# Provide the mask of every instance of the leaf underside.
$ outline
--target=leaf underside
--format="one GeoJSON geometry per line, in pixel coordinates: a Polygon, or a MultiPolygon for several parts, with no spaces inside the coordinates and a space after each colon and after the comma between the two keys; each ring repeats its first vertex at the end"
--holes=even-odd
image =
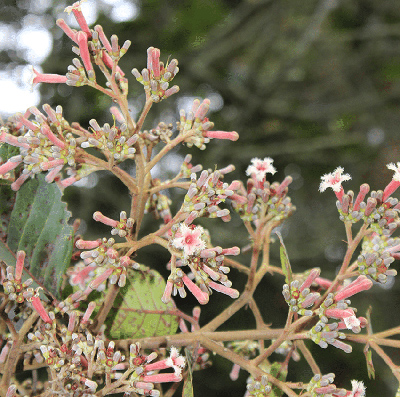
{"type": "Polygon", "coordinates": [[[120,289],[120,292],[116,298],[113,305],[113,310],[108,317],[106,321],[107,327],[107,332],[111,338],[117,339],[132,338],[139,338],[155,336],[175,334],[178,327],[178,317],[174,314],[175,306],[172,301],[165,305],[161,300],[166,284],[164,278],[157,272],[151,269],[144,271],[140,271],[128,270],[126,285],[120,289]]]}
{"type": "Polygon", "coordinates": [[[7,244],[10,250],[15,253],[19,250],[26,251],[25,267],[45,289],[56,297],[60,297],[60,289],[62,278],[71,260],[73,245],[73,227],[67,224],[71,214],[66,208],[66,204],[61,201],[61,192],[56,184],[48,184],[41,174],[35,179],[25,182],[17,194],[9,222],[7,233],[7,244]]]}

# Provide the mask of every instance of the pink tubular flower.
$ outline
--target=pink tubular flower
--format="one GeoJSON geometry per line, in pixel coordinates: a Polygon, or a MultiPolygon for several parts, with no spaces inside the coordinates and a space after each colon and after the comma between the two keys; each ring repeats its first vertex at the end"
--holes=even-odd
{"type": "Polygon", "coordinates": [[[6,174],[17,167],[20,163],[21,165],[22,160],[17,162],[16,162],[9,160],[8,161],[0,166],[0,175],[4,175],[6,174]]]}
{"type": "Polygon", "coordinates": [[[126,121],[123,115],[119,109],[115,106],[111,106],[110,109],[110,111],[112,114],[120,124],[127,122],[126,121]]]}
{"type": "Polygon", "coordinates": [[[228,131],[206,131],[205,134],[206,137],[209,138],[221,139],[225,139],[233,141],[237,141],[239,137],[239,134],[235,131],[226,132],[228,131]]]}
{"type": "Polygon", "coordinates": [[[22,185],[31,175],[31,173],[26,173],[28,174],[23,174],[16,180],[11,185],[11,189],[14,191],[18,191],[22,185]]]}
{"type": "Polygon", "coordinates": [[[235,289],[228,287],[222,284],[219,284],[213,281],[209,281],[208,284],[208,286],[216,291],[223,293],[229,296],[234,299],[238,298],[239,296],[239,291],[235,289]]]}
{"type": "Polygon", "coordinates": [[[64,165],[64,159],[57,159],[55,160],[49,161],[40,163],[40,166],[41,170],[46,171],[50,169],[64,165]]]}
{"type": "Polygon", "coordinates": [[[208,303],[209,299],[209,295],[201,290],[192,280],[190,280],[188,276],[184,274],[182,277],[182,281],[183,281],[185,285],[198,301],[199,303],[203,305],[208,303]]]}
{"type": "Polygon", "coordinates": [[[46,176],[45,179],[47,183],[52,183],[63,167],[64,165],[65,164],[61,165],[52,169],[46,176]]]}
{"type": "Polygon", "coordinates": [[[195,226],[189,227],[184,223],[181,223],[176,233],[174,238],[171,243],[174,247],[183,250],[184,257],[197,254],[201,252],[205,247],[205,243],[202,238],[203,230],[202,226],[193,227],[195,226]]]}
{"type": "Polygon", "coordinates": [[[291,176],[287,176],[278,187],[275,192],[277,196],[280,196],[287,187],[292,183],[293,179],[291,176]]]}
{"type": "Polygon", "coordinates": [[[64,149],[66,145],[58,138],[55,135],[47,124],[44,124],[41,126],[41,130],[43,134],[47,136],[52,143],[57,146],[61,149],[64,149]]]}
{"type": "Polygon", "coordinates": [[[301,292],[305,289],[310,287],[311,285],[320,274],[320,269],[318,268],[313,268],[310,272],[306,279],[301,285],[299,289],[300,293],[301,292]]]}
{"type": "Polygon", "coordinates": [[[144,370],[146,372],[171,368],[175,371],[172,373],[160,373],[152,375],[144,375],[141,381],[154,383],[173,382],[181,381],[182,377],[181,373],[183,368],[184,368],[186,363],[185,358],[179,354],[179,351],[175,347],[171,347],[171,352],[169,357],[165,359],[152,363],[145,365],[144,370]]]}
{"type": "Polygon", "coordinates": [[[96,307],[96,303],[94,302],[90,302],[82,318],[81,322],[82,324],[86,324],[88,322],[91,315],[96,307]]]}
{"type": "Polygon", "coordinates": [[[69,277],[70,275],[69,281],[72,286],[78,285],[79,286],[81,290],[84,290],[88,282],[90,281],[91,277],[91,273],[95,270],[96,266],[94,265],[82,266],[82,262],[81,262],[77,264],[76,264],[73,269],[68,271],[69,277]]]}
{"type": "Polygon", "coordinates": [[[56,23],[64,32],[70,39],[76,43],[76,30],[71,29],[66,23],[63,19],[57,19],[56,23]]]}
{"type": "Polygon", "coordinates": [[[94,30],[98,33],[100,41],[108,52],[110,53],[112,52],[112,48],[110,43],[106,36],[105,35],[103,29],[101,25],[96,25],[94,28],[94,30]]]}
{"type": "Polygon", "coordinates": [[[361,275],[355,280],[353,282],[346,286],[342,289],[334,296],[334,300],[337,302],[341,300],[346,299],[351,296],[361,291],[367,290],[371,288],[373,284],[372,281],[365,276],[361,275]]]}
{"type": "Polygon", "coordinates": [[[351,179],[351,176],[348,174],[342,174],[344,170],[342,167],[337,167],[332,173],[326,174],[321,177],[322,180],[319,187],[319,191],[322,192],[329,188],[330,186],[339,200],[341,203],[344,192],[343,188],[340,184],[344,181],[347,181],[351,179]]]}
{"type": "Polygon", "coordinates": [[[71,185],[79,180],[76,176],[71,176],[71,177],[64,179],[61,181],[60,182],[61,187],[64,188],[65,188],[71,185]]]}
{"type": "MultiPolygon", "coordinates": [[[[22,143],[18,141],[17,137],[12,135],[5,132],[5,128],[1,128],[0,131],[0,142],[3,142],[13,146],[20,147],[26,149],[30,148],[28,147],[30,146],[26,143],[22,143]]],[[[38,128],[35,124],[34,127],[38,128]]]]}
{"type": "Polygon", "coordinates": [[[86,0],[81,0],[76,2],[71,6],[66,7],[64,11],[70,14],[71,12],[73,13],[75,18],[82,30],[83,31],[89,36],[87,37],[91,37],[91,32],[83,15],[81,9],[81,4],[86,0]]]}
{"type": "Polygon", "coordinates": [[[92,70],[93,73],[93,67],[90,58],[90,56],[88,48],[88,39],[86,33],[79,31],[76,36],[78,45],[79,45],[80,55],[86,70],[88,73],[89,79],[91,77],[89,74],[92,70]]]}
{"type": "Polygon", "coordinates": [[[168,303],[171,299],[174,283],[172,280],[168,279],[166,285],[164,292],[161,298],[161,301],[164,303],[168,303]]]}
{"type": "Polygon", "coordinates": [[[42,303],[37,292],[36,293],[31,299],[31,302],[33,307],[39,314],[43,321],[47,323],[52,324],[52,321],[49,316],[42,303]]]}
{"type": "Polygon", "coordinates": [[[368,184],[364,184],[360,186],[360,190],[357,196],[353,206],[353,211],[357,211],[360,209],[360,205],[361,203],[364,199],[366,195],[369,192],[370,188],[368,184]]]}
{"type": "Polygon", "coordinates": [[[332,342],[330,342],[331,345],[342,350],[346,353],[351,353],[352,351],[352,346],[349,345],[337,339],[332,342]]]}
{"type": "Polygon", "coordinates": [[[351,309],[339,309],[335,308],[329,309],[330,308],[326,309],[324,313],[326,317],[332,318],[344,320],[344,319],[355,315],[354,311],[351,309]]]}
{"type": "Polygon", "coordinates": [[[22,274],[24,266],[25,255],[26,255],[24,251],[23,252],[22,250],[17,252],[16,259],[15,278],[16,282],[21,282],[22,274]]]}
{"type": "Polygon", "coordinates": [[[90,282],[89,287],[85,290],[84,294],[90,293],[91,291],[92,290],[97,289],[102,283],[106,281],[113,272],[113,269],[111,268],[106,269],[101,275],[97,276],[95,279],[90,282]]]}
{"type": "Polygon", "coordinates": [[[34,76],[32,80],[32,84],[35,85],[39,83],[66,83],[67,79],[68,78],[64,75],[52,74],[43,74],[37,71],[32,67],[32,70],[34,74],[34,76]]]}
{"type": "Polygon", "coordinates": [[[147,375],[143,376],[143,381],[145,382],[156,383],[175,382],[179,382],[182,380],[182,376],[178,370],[177,372],[169,373],[162,373],[151,375],[147,375]]]}
{"type": "Polygon", "coordinates": [[[207,113],[209,109],[210,104],[210,100],[208,99],[204,99],[202,103],[200,105],[200,100],[196,99],[193,103],[192,110],[193,113],[196,121],[202,121],[207,113]]]}
{"type": "Polygon", "coordinates": [[[159,60],[160,56],[160,50],[156,48],[152,47],[149,47],[147,51],[148,58],[147,59],[147,69],[152,72],[153,76],[157,79],[159,79],[160,75],[160,64],[159,60]]]}
{"type": "Polygon", "coordinates": [[[253,158],[251,161],[252,165],[249,166],[246,171],[246,175],[251,176],[251,177],[255,176],[256,180],[261,181],[264,179],[267,173],[275,174],[277,172],[275,168],[272,164],[274,159],[267,157],[262,160],[258,158],[253,158]]]}
{"type": "Polygon", "coordinates": [[[7,390],[6,397],[15,397],[17,396],[16,391],[16,385],[13,385],[9,386],[7,390]]]}
{"type": "Polygon", "coordinates": [[[101,239],[90,241],[80,239],[76,241],[76,244],[75,244],[78,249],[85,250],[89,250],[94,249],[100,246],[101,244],[101,239]]]}
{"type": "Polygon", "coordinates": [[[103,215],[101,212],[97,211],[93,214],[93,219],[106,225],[116,228],[118,224],[118,222],[114,220],[103,215]]]}
{"type": "Polygon", "coordinates": [[[393,194],[400,185],[400,162],[397,162],[397,165],[393,163],[387,164],[387,168],[394,171],[395,172],[391,181],[385,188],[383,194],[382,201],[385,202],[389,196],[390,198],[391,194],[393,194]]]}

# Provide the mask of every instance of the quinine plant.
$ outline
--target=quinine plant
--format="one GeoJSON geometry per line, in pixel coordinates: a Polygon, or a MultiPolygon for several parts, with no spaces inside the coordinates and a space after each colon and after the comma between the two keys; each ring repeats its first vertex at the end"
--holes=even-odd
{"type": "Polygon", "coordinates": [[[172,396],[176,391],[187,397],[193,396],[192,373],[211,365],[212,352],[232,362],[231,380],[237,379],[240,368],[249,373],[245,396],[361,397],[365,395],[364,382],[354,380],[348,385],[335,385],[333,373],[322,374],[310,350],[310,342],[324,349],[339,349],[350,355],[354,343],[364,344],[368,375],[373,376],[372,350],[382,358],[400,382],[400,371],[381,346],[400,348],[400,341],[390,338],[400,333],[400,326],[373,334],[368,312],[366,318],[358,316],[349,298],[397,274],[390,266],[400,255],[400,238],[391,237],[400,225],[398,200],[391,196],[400,184],[400,163],[388,165],[395,177],[384,190],[371,191],[365,183],[356,196],[352,191],[345,193],[341,184],[350,178],[340,167],[322,178],[321,192],[330,187],[336,194],[339,213],[347,234],[347,250],[337,276],[332,280],[321,277],[319,267],[300,274],[292,271],[284,244],[280,235],[281,266],[272,266],[269,257],[271,235],[295,210],[287,193],[292,178],[287,177],[281,182],[267,182],[267,175],[276,173],[270,158],[252,159],[247,171],[248,181],[227,181],[233,165],[211,171],[192,164],[190,155],[186,156],[178,174],[168,181],[151,177],[151,169],[178,144],[205,149],[211,139],[238,140],[238,133],[214,130],[214,124],[206,117],[211,101],[195,99],[189,112],[181,111],[176,130],[162,122],[149,131],[142,128],[152,106],[178,92],[179,88],[170,84],[178,72],[178,60],[160,63],[160,50],[150,46],[147,52],[147,67],[140,72],[134,68],[131,73],[144,88],[146,99],[141,115],[135,121],[130,114],[128,104],[128,79],[117,63],[131,45],[127,40],[121,47],[115,34],[108,40],[101,26],[89,28],[81,11],[81,1],[65,9],[73,13],[80,27],[79,31],[72,29],[61,19],[56,23],[73,42],[74,57],[66,75],[41,74],[34,70],[33,83],[58,83],[77,87],[88,85],[111,98],[113,123],[100,126],[94,118],[86,128],[66,120],[60,106],[43,105],[43,112],[33,106],[24,114],[18,114],[1,127],[1,227],[0,252],[2,289],[0,293],[1,346],[0,355],[0,397],[31,396],[103,396],[117,394],[127,396],[172,396]],[[69,214],[61,198],[64,189],[84,177],[99,170],[108,170],[127,187],[132,198],[129,211],[122,210],[117,221],[97,211],[93,219],[110,227],[111,236],[101,236],[96,240],[85,240],[77,234],[78,224],[68,225],[69,214]],[[196,223],[199,218],[218,218],[216,222],[230,222],[230,207],[239,215],[249,233],[251,257],[247,264],[232,259],[240,253],[240,247],[223,248],[212,244],[212,233],[196,223]],[[268,327],[252,294],[267,272],[284,278],[282,295],[288,306],[286,325],[281,329],[268,327]],[[200,324],[200,306],[188,314],[176,308],[173,296],[185,297],[188,291],[204,306],[212,293],[229,295],[233,302],[207,324],[200,324]],[[138,251],[152,244],[158,244],[170,253],[169,276],[165,281],[158,272],[134,260],[138,251]],[[255,319],[257,329],[216,331],[245,305],[249,307],[255,319]],[[315,373],[312,379],[287,380],[289,362],[301,360],[315,373]],[[177,213],[170,213],[170,199],[164,192],[172,188],[182,188],[186,193],[177,213]],[[247,278],[243,291],[236,290],[227,276],[232,268],[247,278]],[[157,220],[150,235],[141,235],[142,218],[151,211],[157,220]],[[134,176],[118,166],[128,158],[135,163],[134,176]],[[96,81],[98,69],[108,82],[103,86],[96,81]],[[282,361],[270,361],[273,352],[284,354],[282,361]],[[357,258],[352,260],[360,243],[361,250],[357,258]],[[354,237],[353,226],[360,225],[354,237]]]}

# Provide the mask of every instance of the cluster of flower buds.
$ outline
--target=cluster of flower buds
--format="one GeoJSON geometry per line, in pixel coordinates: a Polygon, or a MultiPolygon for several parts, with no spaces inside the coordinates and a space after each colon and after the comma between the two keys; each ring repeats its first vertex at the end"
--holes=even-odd
{"type": "Polygon", "coordinates": [[[120,220],[118,221],[112,219],[105,216],[100,212],[96,211],[93,215],[93,219],[104,224],[112,227],[111,234],[113,235],[117,235],[121,237],[125,237],[130,235],[134,224],[134,218],[128,218],[125,211],[120,211],[120,220]]]}
{"type": "Polygon", "coordinates": [[[8,266],[6,270],[6,277],[3,278],[2,282],[5,294],[8,295],[8,299],[12,300],[19,304],[23,303],[27,299],[32,298],[34,294],[34,290],[28,287],[32,284],[33,280],[30,278],[23,282],[22,281],[22,274],[24,266],[25,255],[25,251],[18,251],[16,257],[16,262],[15,271],[12,266],[8,266]]]}
{"type": "Polygon", "coordinates": [[[193,173],[201,172],[203,167],[199,164],[194,166],[191,164],[192,156],[193,155],[187,154],[185,157],[181,167],[180,172],[178,175],[178,178],[190,178],[193,173]]]}
{"type": "MultiPolygon", "coordinates": [[[[33,341],[37,341],[41,343],[40,350],[45,363],[52,369],[52,374],[57,378],[52,380],[62,386],[65,392],[73,393],[73,395],[89,395],[94,394],[98,386],[97,382],[93,381],[91,375],[85,373],[89,367],[98,374],[105,373],[107,368],[110,373],[110,367],[114,367],[118,363],[120,359],[124,359],[119,352],[113,353],[114,342],[110,341],[109,349],[104,349],[104,336],[100,336],[94,338],[92,334],[86,330],[84,333],[76,329],[78,325],[82,329],[82,325],[77,320],[77,312],[69,312],[69,318],[68,327],[62,326],[51,331],[44,329],[44,334],[37,331],[35,334],[28,334],[28,338],[33,341]],[[107,355],[112,362],[107,364],[107,359],[103,360],[103,357],[107,355]],[[61,336],[56,339],[54,332],[61,336]]],[[[87,322],[93,309],[93,302],[89,307],[82,319],[83,322],[87,322]]]]}
{"type": "Polygon", "coordinates": [[[182,208],[185,212],[190,213],[187,223],[191,223],[194,218],[205,216],[204,217],[214,218],[218,217],[225,221],[230,221],[229,209],[220,209],[219,204],[234,194],[233,188],[238,184],[234,181],[231,185],[222,182],[222,179],[225,174],[234,170],[234,166],[228,166],[226,168],[212,172],[205,170],[202,171],[199,177],[194,173],[191,174],[191,183],[187,193],[185,196],[182,208]]]}
{"type": "Polygon", "coordinates": [[[348,191],[347,194],[343,194],[342,201],[337,201],[337,205],[340,215],[340,219],[343,221],[350,221],[353,223],[362,220],[372,228],[375,232],[389,236],[400,226],[400,219],[399,215],[400,205],[397,198],[388,197],[384,203],[383,200],[384,191],[372,191],[366,202],[362,201],[365,196],[364,191],[370,190],[362,187],[369,186],[365,184],[361,186],[360,191],[355,201],[353,202],[354,195],[352,191],[348,191]]]}
{"type": "Polygon", "coordinates": [[[206,149],[206,144],[209,143],[210,139],[227,139],[235,142],[239,137],[238,133],[235,131],[228,132],[224,131],[209,131],[214,127],[214,123],[210,122],[206,116],[210,106],[210,99],[205,99],[200,105],[200,100],[196,99],[193,103],[191,110],[187,115],[183,109],[180,110],[180,120],[177,124],[179,134],[184,134],[190,131],[195,132],[183,140],[189,148],[190,147],[195,146],[202,150],[206,149]]]}
{"type": "Polygon", "coordinates": [[[81,239],[76,242],[76,248],[83,250],[80,255],[84,262],[85,267],[80,263],[75,265],[74,269],[69,271],[71,285],[78,285],[82,288],[84,285],[86,288],[84,294],[88,294],[93,290],[105,290],[105,283],[109,278],[111,284],[117,284],[122,288],[126,282],[126,271],[128,267],[136,268],[136,264],[132,262],[128,256],[120,256],[117,250],[113,248],[115,241],[113,238],[108,239],[104,238],[91,241],[86,241],[81,239]],[[92,278],[93,274],[96,277],[92,278]]]}
{"type": "MultiPolygon", "coordinates": [[[[77,148],[77,141],[67,129],[68,123],[62,118],[62,109],[59,105],[55,111],[48,105],[44,105],[43,108],[47,114],[47,117],[35,107],[30,108],[26,115],[19,114],[16,116],[18,128],[27,127],[27,132],[20,130],[20,136],[15,136],[8,133],[5,127],[0,128],[0,141],[15,146],[19,148],[20,152],[19,154],[10,158],[7,162],[0,166],[0,175],[4,175],[21,164],[23,168],[21,175],[11,186],[13,190],[18,190],[25,180],[41,172],[49,171],[45,179],[49,183],[53,182],[55,178],[60,176],[61,171],[66,164],[76,171],[80,169],[80,166],[76,164],[77,148]],[[31,114],[35,115],[36,121],[31,121],[27,118],[31,114]]],[[[60,182],[62,187],[67,187],[78,179],[75,177],[69,177],[60,182]]]]}
{"type": "Polygon", "coordinates": [[[380,234],[391,235],[400,225],[400,219],[398,214],[400,209],[400,204],[397,199],[389,196],[400,186],[400,162],[398,165],[388,164],[388,168],[395,171],[392,181],[386,187],[383,191],[372,191],[365,202],[365,197],[369,192],[370,188],[368,184],[361,185],[358,195],[354,198],[354,191],[349,191],[345,195],[341,182],[351,179],[350,175],[343,173],[343,168],[339,167],[332,173],[323,175],[319,190],[322,192],[328,188],[332,188],[338,199],[337,204],[341,221],[349,221],[353,223],[363,220],[366,224],[370,225],[371,229],[380,234]]]}
{"type": "Polygon", "coordinates": [[[200,304],[204,304],[208,302],[212,289],[225,294],[233,298],[237,298],[240,293],[236,290],[231,288],[232,283],[228,279],[226,274],[230,271],[230,268],[224,265],[224,255],[238,255],[240,251],[239,247],[234,247],[226,249],[220,247],[206,248],[207,245],[205,231],[201,226],[196,226],[192,225],[188,226],[183,222],[178,225],[174,225],[171,230],[172,235],[170,240],[170,244],[173,249],[179,250],[182,259],[177,261],[174,254],[171,263],[171,273],[168,278],[166,287],[162,299],[166,304],[171,298],[171,294],[175,296],[178,292],[182,298],[186,296],[186,292],[183,286],[186,286],[196,298],[200,304]],[[180,267],[188,266],[192,274],[186,275],[180,267]]]}
{"type": "Polygon", "coordinates": [[[346,335],[339,331],[345,329],[349,329],[358,334],[368,321],[363,317],[357,318],[353,309],[348,307],[351,302],[347,298],[359,292],[370,289],[373,283],[366,276],[362,275],[355,280],[335,293],[329,293],[319,309],[319,314],[320,320],[309,332],[309,337],[316,343],[325,348],[330,344],[343,350],[348,353],[352,350],[351,346],[336,339],[345,339],[346,335]],[[341,321],[328,324],[330,318],[341,321]]]}
{"type": "Polygon", "coordinates": [[[170,88],[169,89],[169,84],[178,72],[179,70],[178,66],[178,61],[175,59],[165,65],[160,61],[160,50],[150,46],[147,51],[147,68],[143,69],[141,73],[135,68],[131,71],[137,81],[143,85],[148,96],[151,97],[152,101],[156,103],[178,92],[180,88],[176,85],[170,88]]]}
{"type": "Polygon", "coordinates": [[[358,269],[361,274],[364,274],[370,277],[375,281],[382,283],[386,283],[388,276],[395,276],[398,272],[394,269],[389,269],[389,267],[396,259],[400,259],[400,238],[394,238],[374,233],[372,235],[364,237],[364,240],[362,246],[362,250],[358,258],[358,269]]]}
{"type": "Polygon", "coordinates": [[[330,344],[337,348],[341,349],[347,353],[349,353],[353,350],[351,346],[337,339],[345,339],[346,335],[342,332],[338,332],[338,323],[330,323],[328,324],[320,319],[316,325],[309,330],[308,334],[309,338],[317,344],[322,348],[327,348],[329,343],[330,344]]]}
{"type": "Polygon", "coordinates": [[[361,397],[365,396],[365,387],[363,383],[355,380],[351,381],[352,386],[352,390],[348,391],[342,388],[338,389],[333,383],[335,376],[332,372],[328,374],[324,375],[317,374],[312,378],[307,387],[307,391],[310,393],[311,397],[361,397]]]}
{"type": "Polygon", "coordinates": [[[236,188],[236,193],[229,198],[232,200],[232,206],[242,219],[246,221],[255,221],[265,216],[271,216],[271,218],[283,220],[290,216],[295,210],[295,206],[291,203],[291,199],[287,195],[289,184],[293,181],[290,176],[286,177],[282,183],[275,182],[271,184],[265,180],[267,172],[273,174],[277,171],[272,165],[273,160],[269,158],[260,159],[254,158],[251,165],[247,169],[247,175],[251,176],[247,182],[247,189],[240,183],[236,188]]]}
{"type": "Polygon", "coordinates": [[[173,124],[165,124],[164,122],[160,122],[157,127],[150,130],[145,130],[140,133],[140,137],[145,141],[146,146],[154,145],[160,142],[168,143],[173,133],[173,124]]]}
{"type": "Polygon", "coordinates": [[[147,396],[158,397],[160,394],[159,390],[154,388],[154,383],[177,382],[182,381],[182,370],[186,365],[186,361],[184,357],[180,355],[178,350],[174,347],[171,347],[170,356],[155,362],[152,362],[158,355],[154,352],[146,356],[140,353],[140,344],[138,343],[130,345],[129,367],[134,371],[124,383],[130,387],[125,392],[134,392],[138,394],[147,396]],[[154,373],[154,371],[159,371],[172,368],[174,372],[164,372],[154,373]]]}
{"type": "Polygon", "coordinates": [[[299,280],[295,280],[290,283],[290,288],[288,284],[283,285],[283,295],[290,308],[290,310],[301,315],[311,316],[313,314],[312,310],[305,310],[309,307],[313,305],[320,296],[318,292],[310,293],[310,286],[320,274],[320,268],[316,268],[312,269],[305,281],[301,284],[299,280]]]}
{"type": "Polygon", "coordinates": [[[258,379],[253,378],[252,376],[247,379],[246,390],[244,397],[248,397],[252,396],[256,397],[267,396],[271,394],[272,388],[271,384],[268,382],[268,378],[265,374],[258,379]]]}
{"type": "Polygon", "coordinates": [[[101,150],[107,158],[111,157],[118,163],[128,159],[133,159],[136,150],[133,146],[137,141],[139,137],[137,134],[130,136],[126,124],[124,123],[119,127],[115,125],[111,127],[107,122],[101,128],[95,119],[91,119],[89,123],[93,130],[92,134],[91,132],[85,130],[85,138],[78,140],[82,148],[94,147],[101,150]]]}
{"type": "Polygon", "coordinates": [[[118,43],[118,38],[115,34],[111,38],[111,43],[105,35],[102,27],[98,24],[93,30],[89,28],[81,10],[81,5],[82,1],[78,1],[64,10],[69,13],[72,12],[81,30],[77,31],[69,27],[63,19],[58,19],[57,24],[72,41],[77,45],[73,47],[73,51],[81,58],[83,65],[78,58],[74,58],[73,65],[69,65],[67,76],[55,75],[48,75],[44,74],[42,78],[38,78],[36,82],[63,83],[73,86],[81,86],[89,83],[95,80],[95,74],[93,66],[93,62],[116,72],[114,76],[117,83],[119,83],[123,93],[125,93],[126,79],[123,78],[124,74],[117,64],[120,59],[127,51],[132,43],[127,39],[121,48],[118,43]]]}
{"type": "Polygon", "coordinates": [[[159,395],[156,389],[153,394],[149,392],[154,389],[154,383],[177,381],[182,379],[181,372],[185,364],[185,360],[176,349],[172,347],[170,357],[154,362],[158,354],[152,353],[147,356],[140,354],[140,344],[131,345],[129,358],[125,357],[121,351],[115,350],[115,343],[111,340],[106,348],[104,335],[101,331],[95,338],[85,327],[96,304],[91,302],[79,322],[80,312],[72,311],[68,313],[69,317],[68,326],[63,325],[53,322],[51,327],[46,327],[34,334],[28,333],[28,339],[40,343],[41,356],[36,356],[37,362],[45,362],[52,370],[52,381],[62,385],[64,391],[72,395],[81,396],[94,394],[97,388],[103,381],[97,382],[92,379],[95,372],[97,378],[105,375],[112,379],[119,379],[123,374],[117,371],[130,369],[134,371],[123,385],[124,391],[155,396],[159,395]],[[156,374],[153,372],[169,368],[173,368],[174,373],[160,373],[156,374]]]}
{"type": "MultiPolygon", "coordinates": [[[[236,353],[241,355],[248,360],[254,358],[260,350],[260,345],[257,341],[247,340],[242,341],[234,341],[229,343],[227,347],[232,350],[236,353]]],[[[234,381],[238,379],[241,367],[237,364],[233,364],[232,371],[231,369],[230,376],[231,380],[234,381]]]]}

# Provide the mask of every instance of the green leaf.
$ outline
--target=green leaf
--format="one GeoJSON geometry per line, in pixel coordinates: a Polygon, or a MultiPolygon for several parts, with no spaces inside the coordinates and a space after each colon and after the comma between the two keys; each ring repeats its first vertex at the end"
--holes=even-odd
{"type": "Polygon", "coordinates": [[[16,262],[16,259],[14,255],[3,241],[0,240],[0,259],[8,266],[15,266],[16,262]]]}
{"type": "Polygon", "coordinates": [[[366,362],[368,374],[369,379],[373,378],[374,380],[375,378],[375,371],[372,359],[372,352],[369,348],[369,344],[367,343],[363,351],[366,359],[366,362]]]}
{"type": "Polygon", "coordinates": [[[106,321],[108,334],[112,339],[139,338],[171,334],[175,334],[178,327],[178,317],[173,313],[175,306],[172,301],[165,305],[161,300],[166,285],[165,281],[157,271],[150,270],[140,271],[128,270],[126,285],[120,289],[120,292],[116,298],[113,305],[115,314],[110,313],[106,321]]]}
{"type": "Polygon", "coordinates": [[[185,352],[187,364],[187,375],[183,386],[182,397],[194,397],[193,386],[193,381],[192,360],[192,356],[190,352],[187,348],[185,348],[185,352]]]}
{"type": "Polygon", "coordinates": [[[35,179],[25,182],[17,194],[7,231],[7,244],[11,251],[16,252],[23,249],[26,253],[26,259],[25,266],[44,288],[56,297],[60,297],[60,288],[63,274],[70,263],[73,247],[73,227],[67,224],[71,214],[66,208],[66,204],[61,201],[61,192],[56,185],[46,183],[42,174],[35,179]]]}
{"type": "Polygon", "coordinates": [[[281,234],[277,231],[276,233],[280,240],[281,245],[280,250],[280,255],[282,270],[285,276],[286,283],[290,286],[290,284],[292,280],[292,272],[289,259],[281,234]]]}
{"type": "MultiPolygon", "coordinates": [[[[280,362],[275,362],[271,365],[269,373],[280,381],[285,382],[288,372],[286,367],[280,362]]],[[[283,392],[279,387],[270,385],[272,386],[272,391],[270,394],[271,397],[281,397],[283,394],[283,392]]]]}
{"type": "Polygon", "coordinates": [[[0,240],[6,243],[7,237],[7,231],[10,220],[12,209],[14,205],[15,201],[16,193],[11,189],[10,184],[1,184],[1,183],[9,181],[1,180],[0,186],[0,240]]]}

